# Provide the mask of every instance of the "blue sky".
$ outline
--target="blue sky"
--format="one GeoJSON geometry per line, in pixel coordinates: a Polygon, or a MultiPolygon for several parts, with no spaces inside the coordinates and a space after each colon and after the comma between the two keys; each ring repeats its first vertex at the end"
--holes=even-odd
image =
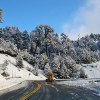
{"type": "Polygon", "coordinates": [[[74,12],[81,6],[84,4],[84,0],[0,0],[0,6],[3,10],[3,15],[5,22],[2,26],[8,25],[11,26],[18,26],[22,31],[26,29],[30,31],[34,29],[36,25],[41,24],[48,24],[55,28],[55,29],[57,32],[61,32],[61,28],[62,24],[66,22],[71,20],[71,16],[73,16],[74,12]]]}
{"type": "MultiPolygon", "coordinates": [[[[39,24],[47,24],[51,26],[55,29],[55,32],[59,33],[64,32],[68,33],[68,35],[72,38],[71,36],[74,34],[73,31],[77,32],[78,33],[79,33],[81,28],[82,31],[81,32],[86,32],[84,31],[83,31],[86,23],[84,25],[84,23],[86,20],[84,14],[87,16],[86,14],[91,12],[93,17],[93,14],[91,10],[87,8],[94,6],[95,9],[95,2],[91,2],[94,1],[96,1],[98,5],[98,3],[100,0],[0,0],[0,8],[4,9],[3,10],[3,19],[6,21],[2,24],[0,24],[0,27],[10,26],[14,26],[19,27],[20,30],[22,31],[27,30],[30,32],[39,24]]],[[[93,11],[95,10],[93,9],[92,9],[93,11]]],[[[89,30],[88,32],[90,32],[89,30]]]]}

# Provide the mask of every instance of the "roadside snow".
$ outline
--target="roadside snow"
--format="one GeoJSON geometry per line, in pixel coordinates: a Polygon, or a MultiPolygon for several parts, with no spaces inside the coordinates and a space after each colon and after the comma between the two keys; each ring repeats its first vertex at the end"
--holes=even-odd
{"type": "Polygon", "coordinates": [[[91,90],[95,92],[93,93],[99,96],[100,96],[100,82],[100,78],[96,79],[76,79],[72,80],[64,81],[57,82],[57,84],[62,84],[68,86],[81,87],[83,87],[91,90]],[[95,82],[98,81],[99,81],[99,82],[95,82]]]}
{"type": "Polygon", "coordinates": [[[95,82],[92,84],[87,86],[87,88],[96,92],[95,94],[99,96],[100,96],[100,82],[95,82]]]}
{"type": "Polygon", "coordinates": [[[85,86],[90,83],[88,82],[90,81],[78,79],[76,80],[71,80],[65,81],[57,82],[57,84],[64,84],[70,86],[85,86]]]}
{"type": "Polygon", "coordinates": [[[16,78],[12,78],[8,80],[3,80],[1,81],[0,79],[0,90],[2,90],[13,86],[18,84],[19,83],[20,83],[25,80],[21,78],[21,79],[16,78]]]}

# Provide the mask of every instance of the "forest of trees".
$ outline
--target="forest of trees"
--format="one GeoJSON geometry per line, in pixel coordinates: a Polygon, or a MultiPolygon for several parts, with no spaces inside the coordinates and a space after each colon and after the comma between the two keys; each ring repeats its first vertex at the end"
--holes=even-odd
{"type": "Polygon", "coordinates": [[[16,27],[8,27],[8,26],[2,29],[2,32],[0,32],[0,53],[5,53],[15,57],[20,54],[24,60],[28,61],[31,64],[35,67],[37,66],[40,69],[44,70],[45,75],[46,74],[49,72],[53,73],[56,78],[63,78],[78,77],[76,76],[81,77],[81,75],[78,75],[79,70],[79,66],[78,65],[83,63],[85,64],[99,61],[100,59],[100,34],[95,34],[91,33],[91,34],[81,38],[76,41],[70,40],[66,34],[62,33],[61,32],[60,36],[56,33],[55,33],[53,28],[51,26],[47,25],[39,25],[30,33],[25,30],[26,31],[22,32],[16,27]]]}

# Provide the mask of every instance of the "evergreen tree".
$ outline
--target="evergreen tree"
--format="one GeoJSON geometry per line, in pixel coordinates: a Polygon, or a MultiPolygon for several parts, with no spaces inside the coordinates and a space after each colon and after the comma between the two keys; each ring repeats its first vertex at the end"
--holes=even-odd
{"type": "Polygon", "coordinates": [[[15,35],[14,33],[12,37],[14,38],[14,42],[17,46],[18,49],[22,49],[22,42],[21,33],[17,27],[17,29],[15,35]]]}
{"type": "Polygon", "coordinates": [[[29,35],[27,31],[24,31],[22,34],[22,43],[23,47],[21,48],[26,49],[29,51],[29,47],[30,41],[29,35]]]}
{"type": "Polygon", "coordinates": [[[21,55],[19,53],[16,58],[16,64],[18,68],[23,68],[23,59],[21,55]]]}

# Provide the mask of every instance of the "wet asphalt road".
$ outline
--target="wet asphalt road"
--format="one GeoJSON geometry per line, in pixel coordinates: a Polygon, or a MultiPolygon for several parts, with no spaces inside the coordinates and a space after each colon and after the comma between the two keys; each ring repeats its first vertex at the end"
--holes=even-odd
{"type": "Polygon", "coordinates": [[[51,83],[41,82],[33,82],[31,81],[27,87],[16,90],[15,91],[9,92],[5,94],[0,96],[0,100],[100,100],[100,96],[97,96],[95,92],[85,88],[77,87],[73,87],[69,86],[71,87],[64,85],[60,85],[52,83],[51,85],[51,83]]]}

